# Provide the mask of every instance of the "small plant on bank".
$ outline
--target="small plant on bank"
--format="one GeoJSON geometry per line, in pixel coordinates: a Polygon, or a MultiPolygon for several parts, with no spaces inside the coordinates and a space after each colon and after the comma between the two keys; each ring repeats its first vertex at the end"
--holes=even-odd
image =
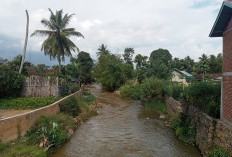
{"type": "Polygon", "coordinates": [[[216,147],[218,148],[215,148],[209,152],[209,157],[230,157],[231,156],[229,152],[228,152],[222,148],[220,147],[216,147]]]}
{"type": "Polygon", "coordinates": [[[138,85],[125,85],[120,88],[120,94],[121,98],[125,99],[129,99],[138,100],[140,99],[141,91],[141,86],[137,84],[138,85]]]}
{"type": "Polygon", "coordinates": [[[81,109],[80,111],[80,106],[78,104],[78,99],[76,97],[72,96],[73,97],[70,97],[65,100],[59,104],[60,108],[60,111],[69,115],[73,116],[74,117],[76,116],[80,113],[81,109]]]}
{"type": "Polygon", "coordinates": [[[167,112],[167,110],[164,102],[158,101],[154,102],[145,102],[144,107],[145,105],[145,109],[151,110],[155,110],[161,112],[162,114],[166,114],[167,112]]]}
{"type": "Polygon", "coordinates": [[[187,143],[191,144],[195,141],[196,133],[195,129],[192,125],[191,127],[191,117],[187,115],[181,114],[180,117],[178,117],[172,120],[171,123],[171,128],[175,130],[176,136],[181,140],[187,143]]]}
{"type": "Polygon", "coordinates": [[[49,149],[50,147],[55,148],[61,147],[70,137],[68,133],[68,129],[70,129],[75,130],[76,126],[76,125],[72,117],[64,114],[60,114],[56,115],[50,116],[47,117],[43,116],[38,119],[35,123],[31,130],[27,132],[25,138],[28,144],[35,145],[40,145],[40,147],[44,147],[45,149],[49,149]]]}

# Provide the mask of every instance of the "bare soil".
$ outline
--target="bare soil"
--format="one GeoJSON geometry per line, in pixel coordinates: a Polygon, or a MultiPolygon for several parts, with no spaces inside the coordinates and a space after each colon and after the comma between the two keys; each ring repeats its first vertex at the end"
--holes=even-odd
{"type": "Polygon", "coordinates": [[[21,114],[26,113],[32,110],[0,110],[0,120],[5,118],[15,116],[21,114]]]}

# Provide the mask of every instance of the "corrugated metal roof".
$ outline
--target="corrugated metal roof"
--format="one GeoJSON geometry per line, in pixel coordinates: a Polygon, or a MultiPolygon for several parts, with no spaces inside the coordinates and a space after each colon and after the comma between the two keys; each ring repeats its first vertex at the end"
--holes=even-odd
{"type": "Polygon", "coordinates": [[[176,71],[182,74],[187,76],[188,77],[192,77],[192,75],[185,71],[180,71],[179,69],[175,68],[174,68],[170,71],[176,71]]]}
{"type": "Polygon", "coordinates": [[[185,71],[181,71],[181,73],[189,77],[192,77],[192,75],[185,71]]]}
{"type": "Polygon", "coordinates": [[[224,1],[222,5],[216,20],[212,29],[209,36],[212,37],[221,37],[223,36],[223,32],[226,30],[227,26],[231,19],[232,13],[232,5],[231,1],[224,1]]]}

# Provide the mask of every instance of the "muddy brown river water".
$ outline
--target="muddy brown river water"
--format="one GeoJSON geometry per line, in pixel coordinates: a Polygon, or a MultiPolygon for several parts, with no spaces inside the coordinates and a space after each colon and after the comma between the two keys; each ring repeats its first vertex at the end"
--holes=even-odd
{"type": "Polygon", "coordinates": [[[93,117],[77,129],[70,141],[63,147],[49,157],[201,157],[200,153],[198,149],[192,145],[188,145],[180,141],[175,137],[174,133],[170,128],[165,126],[163,121],[159,119],[159,115],[157,115],[153,112],[146,111],[139,101],[127,101],[123,100],[117,95],[103,91],[99,85],[94,85],[94,94],[97,96],[98,102],[102,103],[103,107],[99,109],[100,115],[93,117]]]}

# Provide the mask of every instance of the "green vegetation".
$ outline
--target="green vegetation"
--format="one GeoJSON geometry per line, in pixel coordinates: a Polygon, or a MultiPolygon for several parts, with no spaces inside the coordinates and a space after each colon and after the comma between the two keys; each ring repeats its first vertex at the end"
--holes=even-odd
{"type": "Polygon", "coordinates": [[[162,113],[162,114],[166,114],[167,112],[167,110],[164,102],[162,101],[155,101],[153,102],[145,102],[144,107],[145,105],[145,109],[158,111],[162,113]]]}
{"type": "Polygon", "coordinates": [[[209,152],[209,157],[231,157],[230,153],[223,149],[224,148],[218,147],[213,149],[209,152]]]}
{"type": "Polygon", "coordinates": [[[19,96],[22,86],[23,81],[24,79],[23,75],[19,74],[18,73],[17,71],[13,70],[11,65],[10,64],[6,64],[0,65],[0,98],[3,97],[15,97],[19,96]]]}
{"type": "Polygon", "coordinates": [[[220,83],[208,82],[194,82],[187,88],[186,89],[186,99],[188,100],[194,105],[200,109],[204,112],[211,116],[215,118],[220,118],[220,105],[221,89],[221,85],[220,83]]]}
{"type": "Polygon", "coordinates": [[[78,102],[77,97],[76,99],[73,95],[72,97],[70,97],[65,100],[59,104],[60,108],[60,111],[67,114],[72,116],[74,117],[78,115],[79,115],[80,111],[80,105],[79,107],[78,102]]]}
{"type": "Polygon", "coordinates": [[[36,146],[18,145],[20,144],[16,145],[4,144],[0,144],[0,150],[1,154],[0,156],[3,157],[47,157],[47,155],[45,151],[41,149],[36,146]]]}
{"type": "Polygon", "coordinates": [[[139,100],[141,95],[141,89],[140,85],[136,84],[138,85],[125,85],[120,88],[120,96],[124,99],[128,99],[139,100]]]}
{"type": "Polygon", "coordinates": [[[83,97],[74,97],[76,96],[71,97],[65,101],[60,105],[62,113],[56,115],[48,116],[43,116],[38,119],[30,130],[26,133],[25,137],[20,137],[18,140],[11,143],[4,144],[0,143],[0,148],[1,156],[6,157],[15,157],[19,156],[26,157],[46,157],[48,153],[52,152],[55,149],[60,147],[66,143],[70,138],[73,132],[82,122],[95,115],[97,115],[97,111],[95,109],[95,103],[96,99],[94,95],[93,95],[88,91],[84,89],[83,97]]]}
{"type": "Polygon", "coordinates": [[[172,120],[171,123],[171,128],[175,130],[176,136],[181,140],[187,143],[191,144],[195,141],[196,133],[195,129],[192,125],[191,127],[191,117],[187,115],[182,114],[182,115],[179,116],[181,117],[178,117],[172,120]]]}
{"type": "Polygon", "coordinates": [[[68,129],[70,129],[74,130],[76,127],[76,125],[71,116],[66,115],[62,114],[57,114],[59,115],[55,115],[46,117],[43,116],[39,118],[31,129],[27,133],[25,137],[26,140],[29,145],[37,145],[41,144],[41,139],[44,143],[43,146],[45,149],[49,147],[50,148],[51,147],[52,149],[60,147],[69,139],[71,135],[69,134],[68,133],[68,129]]]}
{"type": "Polygon", "coordinates": [[[43,107],[51,104],[58,100],[58,98],[52,97],[47,97],[43,98],[8,98],[0,99],[0,109],[35,109],[43,107]]]}

